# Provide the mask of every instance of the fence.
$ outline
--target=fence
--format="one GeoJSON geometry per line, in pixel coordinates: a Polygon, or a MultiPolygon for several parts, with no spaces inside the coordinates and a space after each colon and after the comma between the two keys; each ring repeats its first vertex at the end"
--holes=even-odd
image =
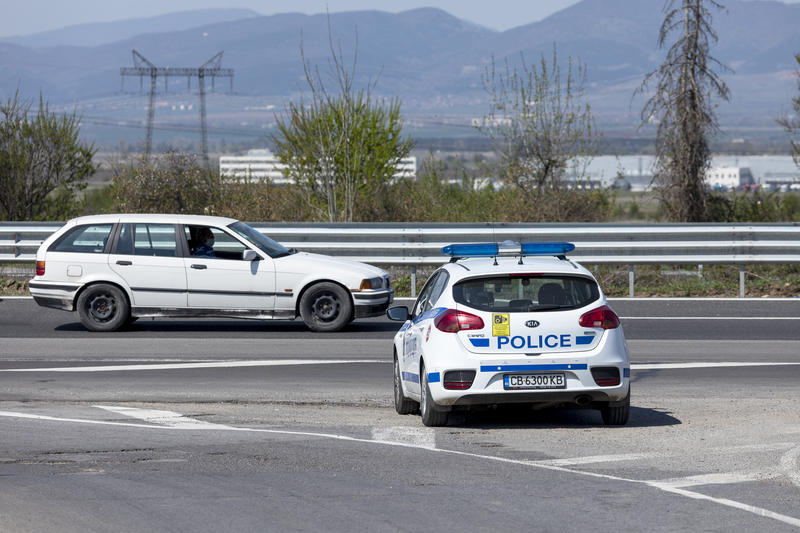
{"type": "MultiPolygon", "coordinates": [[[[585,264],[608,264],[627,265],[629,270],[629,295],[634,296],[635,266],[647,264],[739,264],[740,297],[745,295],[745,266],[752,264],[800,263],[800,224],[507,224],[503,223],[431,224],[369,223],[337,224],[303,223],[252,223],[253,227],[290,247],[383,266],[402,265],[410,267],[412,278],[412,294],[416,293],[416,267],[440,265],[449,259],[440,253],[441,246],[458,242],[533,241],[570,241],[577,247],[569,256],[585,264]]],[[[61,226],[53,223],[0,223],[0,262],[33,262],[37,248],[45,238],[61,226]]]]}

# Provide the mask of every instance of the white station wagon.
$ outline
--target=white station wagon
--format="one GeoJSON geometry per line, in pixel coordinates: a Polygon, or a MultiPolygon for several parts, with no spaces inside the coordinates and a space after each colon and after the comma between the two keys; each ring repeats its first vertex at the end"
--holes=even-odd
{"type": "Polygon", "coordinates": [[[36,275],[30,283],[30,292],[39,305],[70,311],[77,310],[83,325],[91,331],[113,331],[140,317],[224,317],[258,319],[293,319],[300,316],[313,331],[337,331],[354,319],[382,315],[394,298],[388,275],[381,269],[361,263],[289,249],[244,223],[230,218],[186,215],[134,215],[118,214],[82,217],[71,220],[43,242],[36,255],[36,275]]]}

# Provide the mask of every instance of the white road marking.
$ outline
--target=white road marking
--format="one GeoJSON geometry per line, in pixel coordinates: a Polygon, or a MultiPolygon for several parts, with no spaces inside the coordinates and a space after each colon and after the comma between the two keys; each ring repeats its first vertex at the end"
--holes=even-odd
{"type": "Polygon", "coordinates": [[[784,317],[766,317],[762,316],[756,317],[745,317],[741,316],[731,317],[724,317],[716,316],[714,317],[698,316],[620,316],[620,319],[625,320],[709,320],[714,321],[718,320],[733,321],[752,321],[791,320],[800,320],[800,317],[796,316],[784,317]]]}
{"type": "MultiPolygon", "coordinates": [[[[105,372],[196,369],[219,368],[252,367],[306,365],[341,364],[388,364],[392,361],[380,359],[348,359],[344,360],[328,359],[276,359],[272,360],[194,362],[182,363],[113,365],[99,366],[39,367],[25,368],[0,369],[0,373],[5,372],[56,372],[65,373],[88,372],[105,372]]],[[[684,363],[631,363],[631,370],[656,370],[737,367],[772,366],[799,366],[800,362],[688,362],[684,363]]]]}
{"type": "Polygon", "coordinates": [[[723,473],[715,473],[660,480],[653,480],[652,483],[678,488],[704,485],[727,484],[732,484],[778,478],[782,476],[782,472],[774,470],[768,471],[735,472],[723,473]]]}
{"type": "MultiPolygon", "coordinates": [[[[207,428],[215,430],[244,432],[332,439],[342,441],[393,446],[426,450],[432,453],[439,453],[502,463],[526,466],[599,479],[645,485],[666,492],[697,500],[703,500],[748,512],[759,516],[776,520],[800,528],[800,519],[726,498],[718,498],[672,486],[661,481],[646,481],[592,472],[571,469],[555,465],[539,464],[534,461],[520,460],[438,448],[429,448],[406,442],[366,439],[337,434],[254,428],[231,427],[207,428]]],[[[121,426],[172,431],[190,429],[188,428],[124,423],[93,420],[71,419],[4,411],[0,411],[0,416],[6,417],[36,419],[40,420],[121,426]]]]}
{"type": "Polygon", "coordinates": [[[373,440],[380,442],[401,442],[409,444],[419,448],[432,449],[436,449],[435,438],[435,429],[409,426],[403,427],[373,428],[372,435],[373,440]]]}
{"type": "Polygon", "coordinates": [[[605,455],[588,456],[545,460],[534,462],[538,465],[567,466],[612,462],[629,461],[659,457],[663,457],[663,454],[653,452],[651,453],[635,453],[627,454],[605,455]]]}
{"type": "Polygon", "coordinates": [[[796,486],[800,487],[800,446],[797,446],[782,456],[780,463],[781,470],[796,486]]]}
{"type": "Polygon", "coordinates": [[[768,366],[799,366],[800,362],[689,362],[685,363],[653,363],[631,364],[631,370],[654,370],[677,369],[717,368],[724,367],[745,367],[768,366]]]}
{"type": "Polygon", "coordinates": [[[113,365],[105,366],[82,366],[60,367],[13,369],[0,369],[0,372],[103,372],[126,371],[161,370],[190,369],[217,368],[250,367],[277,366],[334,364],[381,363],[391,363],[391,361],[383,360],[373,360],[357,359],[345,360],[323,359],[316,360],[312,359],[276,359],[272,360],[226,361],[155,364],[113,365]]]}
{"type": "Polygon", "coordinates": [[[95,407],[111,412],[139,419],[152,424],[158,424],[174,428],[185,429],[230,429],[233,427],[224,425],[206,422],[187,417],[179,413],[171,411],[147,409],[124,407],[95,405],[95,407]]]}

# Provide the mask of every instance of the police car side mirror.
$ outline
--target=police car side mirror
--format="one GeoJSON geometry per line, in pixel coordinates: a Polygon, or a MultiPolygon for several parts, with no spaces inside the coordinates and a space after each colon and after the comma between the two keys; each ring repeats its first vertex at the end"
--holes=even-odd
{"type": "Polygon", "coordinates": [[[407,306],[394,306],[387,309],[386,313],[389,319],[396,321],[405,321],[409,320],[410,316],[407,306]]]}
{"type": "Polygon", "coordinates": [[[260,258],[258,254],[254,250],[250,249],[245,249],[242,254],[242,260],[247,261],[254,261],[259,259],[260,258]]]}

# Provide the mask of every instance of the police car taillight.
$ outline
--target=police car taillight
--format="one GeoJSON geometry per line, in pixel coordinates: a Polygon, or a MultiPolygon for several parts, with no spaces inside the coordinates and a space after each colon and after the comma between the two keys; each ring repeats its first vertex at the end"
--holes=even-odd
{"type": "Polygon", "coordinates": [[[434,325],[439,331],[455,333],[462,330],[475,330],[484,328],[484,321],[478,316],[453,309],[448,309],[437,316],[434,320],[434,325]]]}
{"type": "Polygon", "coordinates": [[[35,274],[38,276],[43,276],[45,273],[45,261],[36,261],[35,274]]]}
{"type": "Polygon", "coordinates": [[[619,316],[609,307],[605,305],[588,312],[582,315],[579,320],[579,325],[588,328],[593,328],[614,329],[620,326],[619,316]]]}

